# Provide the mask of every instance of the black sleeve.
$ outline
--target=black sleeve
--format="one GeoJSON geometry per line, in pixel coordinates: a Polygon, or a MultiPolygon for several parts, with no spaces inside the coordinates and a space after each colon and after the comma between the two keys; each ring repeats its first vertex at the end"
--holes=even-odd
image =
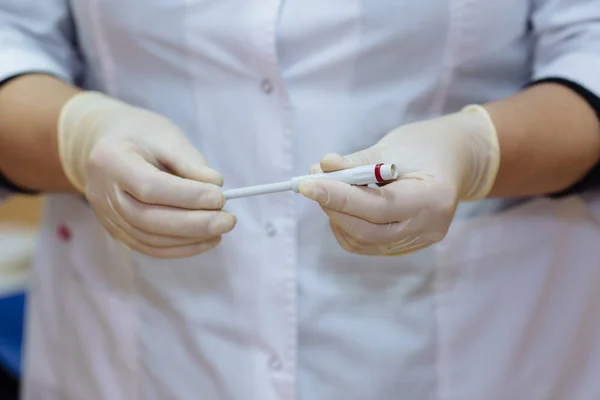
{"type": "Polygon", "coordinates": [[[34,195],[38,194],[39,192],[26,189],[19,186],[8,180],[4,175],[0,174],[0,187],[7,189],[12,192],[21,194],[34,195]]]}
{"type": "MultiPolygon", "coordinates": [[[[582,86],[572,81],[561,78],[545,78],[531,83],[527,86],[531,86],[544,83],[557,83],[568,87],[579,95],[594,109],[600,124],[600,97],[599,97],[582,86]]],[[[551,195],[550,197],[560,197],[583,192],[588,190],[600,188],[600,164],[598,164],[590,170],[581,180],[565,190],[551,195]]]]}

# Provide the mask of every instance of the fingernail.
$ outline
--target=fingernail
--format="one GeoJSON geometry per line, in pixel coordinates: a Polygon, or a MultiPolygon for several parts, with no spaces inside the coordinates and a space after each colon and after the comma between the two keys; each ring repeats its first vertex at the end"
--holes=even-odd
{"type": "Polygon", "coordinates": [[[237,221],[236,217],[230,214],[224,214],[215,218],[210,222],[208,227],[209,231],[212,235],[217,235],[222,234],[228,232],[233,229],[237,221]]]}
{"type": "Polygon", "coordinates": [[[320,163],[321,168],[325,171],[334,171],[342,169],[350,168],[355,166],[348,156],[342,156],[338,154],[334,153],[328,153],[323,156],[320,163]]]}
{"type": "Polygon", "coordinates": [[[307,180],[302,182],[298,185],[298,189],[301,194],[308,198],[320,203],[326,200],[327,195],[321,184],[317,182],[307,180]]]}
{"type": "Polygon", "coordinates": [[[309,171],[309,174],[323,173],[319,164],[315,164],[313,165],[312,165],[309,171]]]}
{"type": "Polygon", "coordinates": [[[218,172],[211,168],[207,166],[203,167],[202,168],[202,172],[205,177],[206,180],[210,183],[212,183],[218,186],[222,186],[223,184],[223,180],[222,176],[218,172]]]}
{"type": "Polygon", "coordinates": [[[211,191],[207,191],[201,199],[201,203],[208,208],[221,208],[224,204],[225,200],[223,194],[219,191],[213,190],[209,190],[211,191]]]}

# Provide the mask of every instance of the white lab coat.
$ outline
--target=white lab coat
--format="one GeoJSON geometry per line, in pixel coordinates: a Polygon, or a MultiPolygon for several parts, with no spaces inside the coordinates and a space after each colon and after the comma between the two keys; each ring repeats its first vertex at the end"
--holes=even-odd
{"type": "MultiPolygon", "coordinates": [[[[436,246],[404,257],[370,257],[347,254],[337,244],[319,207],[301,196],[285,193],[231,201],[226,207],[238,216],[238,224],[217,249],[193,258],[172,261],[152,259],[126,250],[105,233],[83,198],[51,195],[45,210],[31,291],[26,352],[25,400],[551,400],[600,400],[600,210],[598,193],[552,200],[542,198],[513,203],[489,201],[461,206],[448,238],[436,246]]],[[[326,152],[349,153],[369,146],[394,127],[513,94],[531,79],[553,76],[568,77],[600,95],[600,0],[425,0],[75,0],[0,0],[0,77],[38,69],[164,114],[176,122],[224,177],[228,188],[284,180],[307,171],[326,152]]]]}

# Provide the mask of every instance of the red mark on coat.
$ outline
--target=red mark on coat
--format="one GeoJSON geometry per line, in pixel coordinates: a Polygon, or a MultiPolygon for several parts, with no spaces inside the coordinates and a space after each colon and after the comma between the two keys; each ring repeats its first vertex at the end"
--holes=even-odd
{"type": "Polygon", "coordinates": [[[66,242],[70,241],[71,237],[71,232],[67,226],[65,225],[60,225],[57,230],[57,234],[58,236],[61,240],[66,242]]]}

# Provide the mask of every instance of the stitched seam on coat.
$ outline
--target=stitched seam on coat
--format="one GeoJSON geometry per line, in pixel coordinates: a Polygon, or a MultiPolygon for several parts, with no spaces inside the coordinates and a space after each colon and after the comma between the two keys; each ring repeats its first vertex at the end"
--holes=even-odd
{"type": "MultiPolygon", "coordinates": [[[[102,24],[101,14],[100,10],[101,6],[101,0],[90,1],[88,12],[88,17],[90,21],[90,28],[92,39],[98,51],[98,59],[100,79],[104,82],[104,91],[109,95],[118,98],[118,94],[116,82],[116,71],[114,59],[107,42],[104,28],[102,24]]],[[[132,362],[132,380],[127,382],[130,386],[132,399],[139,400],[140,396],[139,371],[139,351],[140,343],[139,334],[140,318],[139,314],[138,303],[136,300],[137,294],[137,287],[136,282],[137,272],[135,264],[133,261],[131,252],[127,251],[125,253],[129,262],[127,267],[131,268],[132,278],[131,297],[130,301],[135,302],[132,306],[132,310],[136,318],[135,325],[131,333],[135,341],[135,346],[133,346],[131,358],[132,362]]]]}
{"type": "Polygon", "coordinates": [[[449,12],[447,40],[442,61],[442,69],[443,73],[441,77],[439,87],[434,97],[429,113],[431,115],[441,115],[448,98],[451,84],[454,77],[454,60],[458,50],[461,36],[459,27],[464,18],[462,18],[462,12],[465,0],[451,0],[449,3],[449,12]]]}
{"type": "MultiPolygon", "coordinates": [[[[447,295],[446,284],[449,278],[447,269],[451,267],[445,264],[443,258],[436,254],[436,271],[434,285],[434,307],[437,336],[436,372],[437,396],[438,400],[447,400],[451,398],[449,365],[450,361],[449,350],[445,338],[445,325],[449,323],[449,306],[442,301],[442,297],[447,295]]],[[[450,0],[449,5],[449,14],[447,42],[442,62],[442,68],[443,74],[440,81],[440,86],[434,98],[430,111],[430,115],[441,115],[448,100],[450,89],[454,76],[454,63],[456,55],[459,50],[462,37],[461,27],[464,22],[464,16],[465,8],[470,6],[469,0],[450,0]]]]}
{"type": "Polygon", "coordinates": [[[99,67],[100,65],[99,72],[101,74],[106,86],[106,92],[111,95],[116,97],[117,93],[115,77],[115,64],[108,44],[105,39],[105,33],[101,23],[100,12],[100,6],[101,0],[95,0],[90,3],[88,16],[90,20],[90,25],[92,38],[98,50],[99,55],[98,59],[99,67]]]}

